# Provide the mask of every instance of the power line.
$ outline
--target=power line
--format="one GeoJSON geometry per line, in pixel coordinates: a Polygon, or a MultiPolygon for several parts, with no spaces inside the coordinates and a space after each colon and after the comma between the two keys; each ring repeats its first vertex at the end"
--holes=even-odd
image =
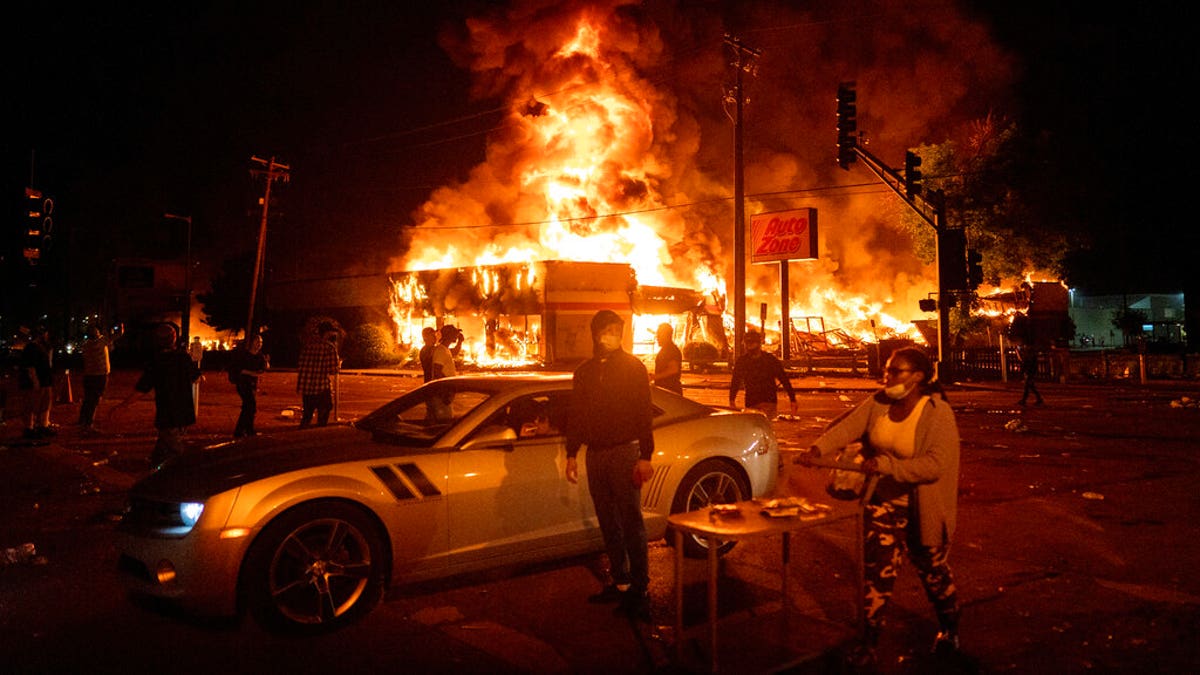
{"type": "MultiPolygon", "coordinates": [[[[477,229],[531,227],[559,223],[583,222],[689,208],[703,205],[735,201],[735,197],[731,195],[633,210],[612,212],[593,215],[507,223],[494,223],[420,227],[421,230],[468,230],[477,229]]],[[[852,196],[891,193],[889,189],[874,182],[869,183],[847,184],[790,190],[747,194],[745,199],[786,199],[790,195],[798,197],[811,193],[839,190],[856,190],[852,192],[845,192],[843,196],[852,196]]]]}

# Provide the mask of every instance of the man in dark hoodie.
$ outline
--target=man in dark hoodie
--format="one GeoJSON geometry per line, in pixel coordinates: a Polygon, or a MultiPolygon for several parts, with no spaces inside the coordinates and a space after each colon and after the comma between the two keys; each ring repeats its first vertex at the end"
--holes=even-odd
{"type": "Polygon", "coordinates": [[[172,324],[159,324],[154,333],[155,350],[135,385],[135,391],[110,411],[110,416],[153,391],[155,398],[155,427],[159,435],[150,458],[151,468],[156,468],[168,459],[181,453],[185,448],[184,437],[186,430],[196,422],[192,385],[201,377],[201,371],[185,350],[177,347],[178,329],[172,324]]]}
{"type": "Polygon", "coordinates": [[[618,602],[617,613],[639,620],[649,621],[649,574],[647,537],[641,511],[641,485],[654,475],[650,460],[653,452],[652,413],[648,373],[641,361],[622,349],[623,320],[612,310],[600,310],[591,320],[594,356],[580,365],[574,374],[571,412],[566,431],[567,441],[566,479],[573,484],[578,480],[577,454],[583,444],[587,446],[586,467],[588,485],[609,559],[612,579],[602,590],[587,599],[593,603],[618,602]]]}

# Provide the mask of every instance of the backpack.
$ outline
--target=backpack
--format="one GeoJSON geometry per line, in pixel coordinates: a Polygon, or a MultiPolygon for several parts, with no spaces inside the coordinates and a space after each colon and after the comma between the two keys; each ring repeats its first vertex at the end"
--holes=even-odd
{"type": "Polygon", "coordinates": [[[236,385],[239,381],[241,368],[240,367],[240,358],[234,358],[230,364],[226,368],[226,372],[229,382],[236,385]]]}

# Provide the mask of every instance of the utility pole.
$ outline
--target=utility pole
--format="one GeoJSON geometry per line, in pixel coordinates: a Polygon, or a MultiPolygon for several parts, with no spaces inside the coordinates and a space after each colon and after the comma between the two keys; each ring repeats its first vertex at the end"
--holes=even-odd
{"type": "Polygon", "coordinates": [[[274,181],[279,179],[286,183],[290,178],[290,166],[278,163],[273,155],[270,160],[265,160],[256,156],[252,156],[251,160],[266,167],[265,169],[252,169],[251,174],[256,175],[264,175],[266,179],[265,193],[262,202],[261,219],[258,237],[256,259],[251,288],[246,326],[244,338],[248,340],[253,333],[255,311],[258,287],[262,273],[265,250],[265,245],[271,189],[274,181]]]}
{"type": "Polygon", "coordinates": [[[192,283],[192,216],[182,216],[170,213],[164,213],[163,218],[184,221],[186,226],[185,281],[185,297],[181,313],[181,334],[182,344],[186,347],[190,340],[190,318],[193,288],[192,283]]]}
{"type": "Polygon", "coordinates": [[[731,47],[734,53],[732,65],[735,72],[735,83],[732,90],[726,93],[724,103],[734,103],[734,112],[732,119],[734,126],[734,305],[735,321],[731,365],[741,353],[741,345],[746,323],[746,297],[745,282],[746,248],[743,157],[743,112],[746,99],[744,95],[744,76],[755,72],[757,58],[762,51],[747,47],[737,38],[727,34],[724,42],[731,47]]]}

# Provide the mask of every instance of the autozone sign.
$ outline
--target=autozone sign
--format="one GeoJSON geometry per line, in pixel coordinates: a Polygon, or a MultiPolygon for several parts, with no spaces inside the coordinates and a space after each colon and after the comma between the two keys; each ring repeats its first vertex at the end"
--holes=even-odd
{"type": "Polygon", "coordinates": [[[763,213],[752,216],[751,223],[752,249],[752,263],[760,263],[800,259],[817,259],[817,212],[815,208],[763,213]]]}

